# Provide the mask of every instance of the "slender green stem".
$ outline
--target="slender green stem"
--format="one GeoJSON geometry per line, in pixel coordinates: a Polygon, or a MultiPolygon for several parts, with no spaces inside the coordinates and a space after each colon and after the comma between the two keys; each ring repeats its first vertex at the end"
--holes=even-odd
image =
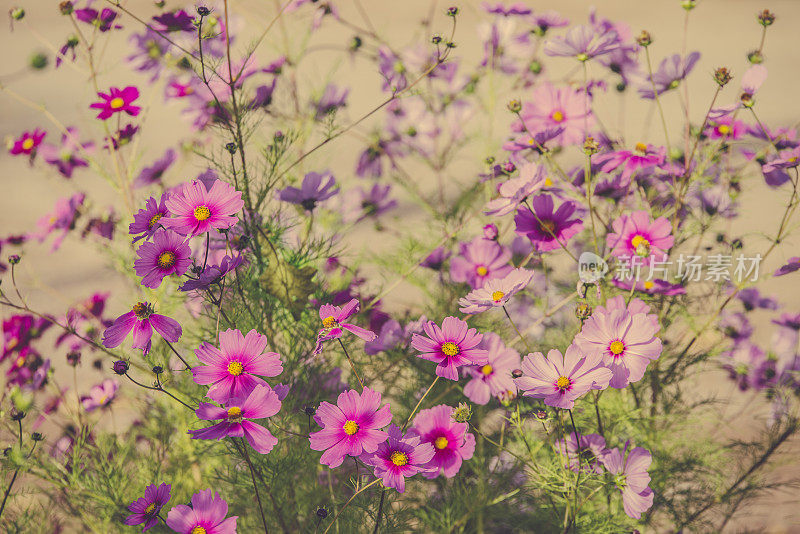
{"type": "Polygon", "coordinates": [[[508,320],[526,347],[529,353],[533,351],[527,341],[523,336],[521,332],[516,325],[512,319],[505,306],[501,306],[508,320]]]}
{"type": "Polygon", "coordinates": [[[264,529],[265,534],[268,534],[267,522],[264,514],[263,507],[256,479],[254,468],[249,456],[248,445],[241,439],[240,447],[247,464],[248,464],[255,493],[258,504],[259,511],[264,529]]]}
{"type": "Polygon", "coordinates": [[[370,487],[380,482],[383,479],[376,479],[360,489],[354,493],[336,514],[333,520],[330,525],[326,528],[323,534],[327,533],[337,521],[340,516],[343,512],[355,498],[358,495],[363,492],[370,487]]]}
{"type": "Polygon", "coordinates": [[[654,94],[654,99],[658,108],[661,121],[665,136],[665,142],[667,149],[667,154],[671,153],[671,149],[666,121],[662,106],[660,101],[658,92],[655,84],[651,60],[649,52],[649,47],[644,47],[650,80],[654,94]]]}
{"type": "Polygon", "coordinates": [[[439,375],[436,375],[433,381],[423,395],[419,400],[404,424],[401,431],[404,431],[410,423],[413,417],[426,397],[427,397],[439,379],[439,375]]]}
{"type": "Polygon", "coordinates": [[[191,367],[178,352],[175,348],[170,342],[165,339],[165,342],[172,351],[181,361],[185,366],[187,370],[191,370],[191,367]]]}
{"type": "Polygon", "coordinates": [[[385,500],[386,490],[385,488],[381,490],[381,495],[378,510],[377,512],[375,525],[372,534],[377,534],[379,530],[381,516],[385,500]]]}
{"type": "Polygon", "coordinates": [[[364,384],[357,371],[355,365],[350,356],[345,346],[340,338],[338,338],[339,343],[343,350],[353,372],[359,384],[362,392],[364,388],[364,384]]]}

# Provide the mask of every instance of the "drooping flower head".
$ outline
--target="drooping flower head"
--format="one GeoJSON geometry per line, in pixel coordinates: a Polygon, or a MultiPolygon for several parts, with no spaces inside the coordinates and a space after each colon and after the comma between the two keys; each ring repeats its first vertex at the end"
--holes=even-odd
{"type": "Polygon", "coordinates": [[[309,172],[304,178],[300,188],[289,186],[278,192],[279,199],[290,203],[300,205],[307,211],[311,212],[316,208],[317,204],[330,198],[339,192],[335,187],[335,180],[333,176],[330,172],[319,173],[313,172],[309,172]]]}
{"type": "Polygon", "coordinates": [[[475,404],[486,405],[491,397],[508,400],[516,396],[517,389],[512,376],[512,372],[520,367],[520,356],[518,352],[504,344],[501,337],[493,332],[485,333],[482,340],[478,347],[487,351],[487,363],[481,366],[467,367],[466,372],[472,379],[464,386],[464,394],[475,404]]]}
{"type": "Polygon", "coordinates": [[[181,504],[174,507],[168,512],[166,524],[174,531],[180,534],[236,534],[237,516],[227,517],[228,509],[228,503],[220,497],[218,493],[214,493],[210,488],[192,495],[191,506],[181,504]]]}
{"type": "Polygon", "coordinates": [[[139,90],[134,86],[128,86],[123,89],[115,87],[110,87],[109,93],[97,93],[102,100],[101,102],[91,103],[90,108],[100,109],[97,119],[106,120],[116,113],[124,112],[131,116],[136,116],[141,112],[141,107],[132,104],[139,98],[139,90]]]}
{"type": "Polygon", "coordinates": [[[342,307],[334,306],[330,304],[323,304],[319,310],[319,314],[323,327],[318,334],[314,354],[319,354],[322,350],[323,343],[332,339],[337,339],[342,337],[344,329],[349,331],[367,342],[373,341],[377,337],[375,333],[346,321],[352,316],[358,313],[360,309],[360,305],[358,299],[352,299],[342,307]]]}
{"type": "Polygon", "coordinates": [[[374,466],[375,476],[383,479],[383,485],[395,489],[402,494],[405,489],[405,479],[425,470],[425,465],[434,457],[434,446],[429,443],[421,443],[420,438],[414,430],[410,430],[404,435],[397,425],[390,425],[388,429],[388,440],[380,444],[375,453],[363,455],[361,458],[366,464],[374,466]]]}
{"type": "Polygon", "coordinates": [[[473,457],[475,446],[475,436],[468,432],[468,424],[454,421],[452,417],[454,409],[450,406],[444,405],[439,405],[429,409],[421,410],[415,417],[413,423],[413,429],[420,437],[421,443],[431,444],[434,449],[434,455],[425,467],[429,468],[422,474],[426,478],[435,478],[442,474],[447,478],[452,478],[458,473],[464,460],[468,460],[473,457]]]}
{"type": "Polygon", "coordinates": [[[496,242],[479,236],[468,243],[461,243],[458,256],[451,258],[450,274],[454,282],[465,282],[473,288],[481,288],[487,280],[506,276],[513,268],[509,263],[512,255],[510,251],[496,242]]]}
{"type": "Polygon", "coordinates": [[[255,375],[271,377],[279,375],[283,370],[282,363],[279,354],[265,351],[268,342],[268,338],[251,329],[244,337],[239,330],[229,329],[219,333],[219,348],[205,342],[201,343],[195,354],[203,365],[193,368],[192,372],[195,383],[210,386],[206,396],[223,404],[232,398],[246,397],[259,385],[268,385],[264,380],[255,375]]]}
{"type": "MultiPolygon", "coordinates": [[[[159,287],[166,276],[173,275],[181,275],[185,273],[191,264],[191,249],[182,236],[170,230],[159,229],[154,233],[152,242],[144,242],[137,250],[137,258],[134,263],[134,268],[137,275],[142,277],[142,284],[146,287],[155,288],[159,287]]],[[[169,219],[161,219],[162,224],[169,219]]]]}
{"type": "Polygon", "coordinates": [[[219,420],[220,422],[210,427],[199,429],[191,429],[187,432],[192,435],[192,439],[222,439],[226,437],[244,437],[254,450],[262,454],[266,454],[270,452],[278,440],[264,427],[252,421],[274,416],[281,409],[281,402],[277,393],[270,386],[258,384],[247,396],[228,399],[223,408],[209,403],[201,403],[196,411],[198,418],[211,421],[219,420]]]}
{"type": "Polygon", "coordinates": [[[453,316],[444,318],[441,328],[431,320],[422,326],[427,337],[414,333],[412,337],[411,346],[420,351],[418,357],[438,363],[435,372],[438,376],[452,380],[458,380],[458,368],[465,365],[485,365],[487,361],[487,350],[477,348],[483,337],[473,328],[469,328],[466,322],[453,316]]]}
{"type": "Polygon", "coordinates": [[[524,395],[543,399],[546,405],[570,410],[574,405],[574,401],[593,389],[606,389],[612,376],[611,370],[600,366],[601,359],[600,355],[590,355],[584,356],[576,345],[572,343],[563,355],[558,349],[549,350],[546,358],[540,351],[526,355],[522,363],[522,376],[515,379],[515,383],[524,395]]]}
{"type": "Polygon", "coordinates": [[[671,223],[664,217],[659,217],[653,221],[645,210],[640,210],[627,215],[623,215],[615,220],[612,224],[613,231],[607,235],[607,244],[612,250],[612,254],[619,257],[627,257],[638,256],[642,258],[654,257],[658,259],[662,258],[674,244],[674,238],[671,234],[671,223]]]}
{"type": "Polygon", "coordinates": [[[134,220],[129,226],[129,234],[136,236],[133,241],[134,243],[139,240],[152,238],[155,233],[161,226],[161,219],[169,216],[169,212],[166,208],[165,203],[167,196],[165,192],[158,201],[153,197],[148,198],[144,208],[140,209],[134,216],[134,220]]]}
{"type": "Polygon", "coordinates": [[[133,347],[143,349],[145,357],[149,352],[151,345],[152,331],[154,330],[166,340],[173,343],[178,341],[182,334],[182,329],[179,323],[171,318],[155,313],[152,305],[147,302],[139,302],[133,306],[132,310],[120,316],[105,330],[102,343],[106,348],[114,348],[120,345],[133,329],[133,347]]]}
{"type": "Polygon", "coordinates": [[[528,207],[521,207],[515,217],[516,233],[529,239],[536,251],[542,252],[557,249],[566,245],[573,236],[582,230],[583,224],[576,212],[578,205],[572,201],[565,201],[556,209],[551,195],[544,194],[534,197],[531,201],[532,212],[528,207]]]}
{"type": "Polygon", "coordinates": [[[528,286],[534,275],[533,271],[518,268],[513,270],[505,277],[489,279],[484,283],[483,287],[472,291],[463,298],[459,299],[460,312],[468,314],[476,314],[490,309],[494,307],[502,307],[514,295],[528,286]]]}
{"type": "Polygon", "coordinates": [[[115,379],[105,379],[102,383],[94,386],[90,390],[89,395],[81,397],[81,404],[86,411],[90,412],[100,408],[104,408],[110,405],[112,401],[116,398],[117,391],[119,387],[119,382],[115,379]]]}
{"type": "Polygon", "coordinates": [[[162,225],[175,231],[182,235],[191,236],[203,234],[213,228],[218,230],[230,228],[237,223],[239,219],[234,215],[243,208],[242,192],[235,189],[232,185],[217,179],[209,189],[196,179],[185,184],[180,192],[171,194],[166,201],[166,207],[174,216],[170,218],[161,220],[162,225]]]}
{"type": "Polygon", "coordinates": [[[392,416],[389,403],[381,406],[381,394],[366,386],[360,394],[354,390],[345,391],[338,396],[336,405],[324,401],[317,409],[314,419],[323,428],[309,435],[311,450],[324,451],[319,462],[332,468],[340,466],[347,455],[357,457],[364,453],[375,453],[379,445],[388,439],[388,433],[380,429],[391,423],[392,416]]]}
{"type": "Polygon", "coordinates": [[[584,435],[578,434],[580,445],[579,447],[574,432],[568,432],[566,439],[558,440],[555,444],[555,448],[564,458],[569,460],[565,466],[574,471],[582,470],[599,474],[603,473],[602,460],[608,452],[605,439],[601,436],[597,434],[584,435]]]}
{"type": "Polygon", "coordinates": [[[614,482],[621,491],[624,511],[630,517],[637,519],[653,505],[654,492],[649,488],[650,478],[648,471],[652,458],[650,452],[643,448],[637,446],[628,452],[626,443],[625,449],[621,451],[617,448],[609,450],[602,460],[605,468],[614,475],[614,482]]]}
{"type": "Polygon", "coordinates": [[[128,506],[128,510],[133,513],[124,518],[124,524],[132,526],[142,524],[144,524],[142,531],[143,533],[154,526],[158,523],[158,515],[163,506],[167,504],[171,497],[171,484],[163,483],[157,486],[155,484],[149,485],[145,488],[144,496],[137,499],[128,506]]]}
{"type": "Polygon", "coordinates": [[[42,142],[46,134],[46,132],[37,128],[32,132],[25,131],[19,138],[15,139],[9,150],[10,154],[15,155],[25,154],[26,155],[30,155],[34,154],[36,149],[42,142]]]}

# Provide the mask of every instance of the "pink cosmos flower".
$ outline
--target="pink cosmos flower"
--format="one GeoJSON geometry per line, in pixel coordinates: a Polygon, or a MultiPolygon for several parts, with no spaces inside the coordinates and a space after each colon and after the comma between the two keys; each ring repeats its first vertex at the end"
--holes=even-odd
{"type": "Polygon", "coordinates": [[[140,209],[134,216],[134,220],[129,226],[129,234],[138,236],[133,239],[134,244],[138,240],[151,238],[161,226],[161,219],[169,216],[169,212],[166,208],[165,203],[168,195],[165,192],[158,201],[153,197],[148,198],[144,208],[140,209]]]}
{"type": "Polygon", "coordinates": [[[195,352],[201,363],[205,364],[192,369],[193,378],[196,383],[210,386],[206,396],[217,402],[224,403],[229,399],[248,396],[258,385],[268,385],[264,380],[254,375],[273,377],[279,375],[283,370],[279,354],[265,351],[268,341],[267,337],[252,330],[245,336],[238,330],[229,329],[219,334],[220,349],[203,341],[195,352]]]}
{"type": "Polygon", "coordinates": [[[609,451],[606,448],[606,441],[601,435],[595,434],[586,435],[578,434],[580,444],[580,448],[573,432],[569,432],[565,439],[559,440],[555,443],[556,450],[568,461],[565,467],[577,472],[579,468],[585,472],[589,471],[598,474],[603,474],[602,460],[609,451]]]}
{"type": "Polygon", "coordinates": [[[519,176],[508,180],[499,185],[498,190],[500,197],[490,201],[486,205],[483,212],[487,215],[500,216],[510,213],[520,205],[525,199],[541,189],[545,186],[546,178],[546,172],[544,167],[534,163],[526,163],[519,168],[519,176]]]}
{"type": "Polygon", "coordinates": [[[108,94],[104,93],[96,93],[104,101],[91,104],[89,108],[95,108],[100,110],[97,119],[106,120],[116,113],[124,112],[131,116],[137,116],[142,109],[138,106],[133,105],[133,102],[139,98],[139,90],[133,86],[128,86],[123,89],[111,87],[108,94]]]}
{"type": "Polygon", "coordinates": [[[129,505],[128,510],[133,513],[124,519],[124,524],[132,526],[144,523],[143,532],[147,531],[158,523],[158,515],[163,506],[167,504],[171,497],[171,484],[163,483],[158,486],[153,484],[146,487],[143,497],[138,498],[129,505]]]}
{"type": "Polygon", "coordinates": [[[657,319],[644,313],[632,313],[626,310],[614,309],[596,311],[584,323],[581,331],[576,336],[574,342],[582,353],[603,359],[602,363],[610,369],[613,375],[609,386],[616,388],[624,388],[628,383],[640,380],[643,376],[649,361],[659,358],[662,350],[662,342],[655,336],[660,328],[657,319]]]}
{"type": "Polygon", "coordinates": [[[342,307],[334,306],[330,304],[323,304],[319,310],[319,314],[323,327],[318,334],[314,354],[318,354],[322,352],[323,343],[332,339],[339,339],[343,334],[343,330],[347,330],[368,342],[375,340],[377,336],[374,332],[357,326],[345,321],[360,311],[360,305],[357,299],[353,299],[342,307]]]}
{"type": "Polygon", "coordinates": [[[661,258],[674,245],[674,238],[671,234],[671,223],[664,217],[659,217],[653,221],[645,210],[640,210],[628,215],[623,215],[611,223],[614,231],[607,235],[607,244],[612,250],[613,256],[624,257],[638,256],[643,258],[650,257],[661,258]]]}
{"type": "Polygon", "coordinates": [[[487,363],[482,366],[470,367],[466,368],[466,375],[473,377],[464,388],[464,393],[470,400],[476,404],[484,405],[488,403],[490,398],[509,399],[516,396],[517,389],[512,376],[512,372],[520,367],[520,356],[518,352],[504,344],[501,337],[493,332],[485,333],[482,340],[478,347],[487,351],[487,363]]]}
{"type": "Polygon", "coordinates": [[[651,479],[648,473],[648,469],[652,461],[652,457],[649,451],[640,447],[635,447],[626,455],[628,443],[623,451],[616,448],[609,451],[602,459],[604,465],[609,472],[613,474],[615,483],[621,491],[624,511],[630,517],[637,519],[652,506],[654,495],[652,489],[648,487],[651,479]]]}
{"type": "Polygon", "coordinates": [[[154,313],[154,309],[149,302],[138,302],[130,311],[120,316],[105,330],[102,343],[106,348],[114,348],[120,345],[133,329],[133,348],[143,349],[145,357],[149,352],[151,345],[151,337],[154,330],[169,342],[177,342],[182,334],[182,329],[179,323],[173,319],[159,314],[154,313]]]}
{"type": "Polygon", "coordinates": [[[81,396],[81,403],[84,409],[88,412],[94,411],[95,409],[107,407],[115,399],[119,385],[117,379],[105,379],[102,383],[91,388],[88,396],[81,396]]]}
{"type": "Polygon", "coordinates": [[[238,222],[238,218],[234,214],[242,210],[244,204],[241,191],[237,191],[232,185],[217,179],[209,191],[199,180],[194,180],[183,185],[182,192],[171,194],[165,203],[168,210],[174,215],[170,218],[161,220],[162,225],[184,235],[191,236],[203,234],[213,228],[218,230],[230,228],[238,222]]]}
{"type": "MultiPolygon", "coordinates": [[[[141,282],[145,287],[154,288],[159,287],[166,276],[175,274],[180,276],[186,272],[191,264],[191,249],[182,236],[172,231],[160,229],[154,233],[152,242],[144,242],[137,250],[137,258],[134,263],[134,268],[137,275],[143,277],[141,282]]],[[[169,219],[161,219],[162,223],[169,219]]]]}
{"type": "Polygon", "coordinates": [[[482,287],[487,279],[505,277],[513,268],[509,263],[512,255],[510,251],[493,240],[488,240],[481,237],[476,237],[470,243],[460,243],[460,255],[455,257],[451,260],[450,273],[454,282],[467,282],[473,289],[482,287]]]}
{"type": "Polygon", "coordinates": [[[620,47],[618,34],[614,31],[597,31],[593,26],[579,25],[569,29],[564,37],[554,37],[546,41],[544,49],[545,53],[551,56],[574,57],[580,61],[584,62],[594,57],[606,54],[620,47]]]}
{"type": "Polygon", "coordinates": [[[600,354],[595,354],[584,356],[576,345],[572,344],[567,349],[564,355],[557,349],[550,350],[546,358],[539,352],[529,354],[523,359],[522,366],[523,376],[515,379],[515,383],[525,396],[543,398],[546,405],[566,409],[573,409],[574,401],[593,389],[606,389],[612,377],[612,372],[604,367],[600,367],[601,359],[600,354]]]}
{"type": "Polygon", "coordinates": [[[384,486],[393,488],[402,494],[405,489],[405,478],[410,477],[425,470],[425,465],[434,457],[434,446],[428,443],[421,443],[420,438],[413,429],[404,435],[398,426],[391,424],[388,429],[388,441],[379,444],[376,453],[366,454],[360,458],[367,464],[375,467],[374,473],[377,478],[382,478],[384,486]]]}
{"type": "Polygon", "coordinates": [[[649,169],[663,164],[665,160],[666,150],[664,147],[656,147],[652,145],[641,143],[636,143],[634,150],[623,150],[596,155],[593,159],[592,163],[599,166],[600,170],[605,173],[611,173],[622,166],[622,171],[620,177],[624,185],[630,184],[631,179],[635,172],[640,170],[649,169]]]}
{"type": "Polygon", "coordinates": [[[381,394],[365,386],[360,394],[354,390],[345,391],[338,396],[336,405],[324,401],[318,408],[314,420],[324,428],[309,435],[311,450],[324,451],[319,462],[332,468],[340,466],[347,455],[357,457],[364,453],[375,453],[379,445],[388,439],[388,433],[380,429],[391,423],[392,417],[389,404],[385,404],[381,407],[381,394]]]}
{"type": "Polygon", "coordinates": [[[452,478],[458,473],[464,460],[469,460],[473,456],[475,448],[475,436],[468,432],[468,424],[455,422],[452,418],[453,408],[446,405],[439,405],[429,409],[421,410],[413,420],[413,429],[420,437],[421,443],[433,445],[434,451],[433,457],[427,464],[427,470],[422,473],[425,478],[435,478],[442,474],[447,478],[452,478]]]}
{"type": "Polygon", "coordinates": [[[534,275],[533,271],[518,268],[513,270],[503,278],[493,278],[486,281],[482,288],[472,290],[466,297],[459,299],[460,312],[467,314],[476,314],[490,309],[494,307],[502,307],[515,294],[528,286],[534,275]]]}
{"type": "Polygon", "coordinates": [[[275,416],[281,408],[281,402],[276,392],[267,385],[258,384],[247,396],[230,399],[225,403],[225,407],[219,407],[209,403],[201,403],[196,411],[198,418],[204,420],[220,420],[220,422],[210,427],[189,430],[188,433],[192,435],[192,439],[222,439],[226,437],[244,437],[254,450],[262,454],[266,454],[270,452],[278,440],[265,428],[251,421],[275,416]]]}
{"type": "Polygon", "coordinates": [[[531,201],[532,210],[526,207],[520,208],[515,217],[516,233],[529,239],[536,250],[542,252],[557,249],[567,244],[570,238],[582,230],[583,224],[581,220],[577,215],[577,203],[570,201],[565,201],[556,209],[551,195],[544,194],[534,197],[531,201]]]}
{"type": "Polygon", "coordinates": [[[711,139],[738,140],[742,138],[748,131],[748,127],[746,123],[742,121],[736,120],[731,117],[724,117],[711,121],[704,133],[711,139]]]}
{"type": "Polygon", "coordinates": [[[49,235],[57,231],[62,231],[57,235],[52,244],[51,251],[57,250],[71,230],[75,228],[78,219],[84,207],[84,203],[86,195],[83,193],[76,193],[68,198],[61,198],[57,200],[54,209],[51,213],[44,216],[37,221],[37,226],[40,231],[36,236],[40,241],[44,241],[49,235]]]}
{"type": "Polygon", "coordinates": [[[46,135],[46,132],[37,128],[32,132],[25,131],[19,138],[15,139],[9,150],[10,154],[15,155],[23,154],[28,155],[34,154],[37,147],[39,146],[46,135]]]}
{"type": "Polygon", "coordinates": [[[581,91],[568,87],[557,88],[551,84],[546,83],[537,87],[531,95],[530,99],[524,103],[520,115],[524,124],[513,124],[512,129],[518,132],[527,131],[534,134],[547,129],[563,128],[561,134],[554,139],[565,145],[583,143],[587,128],[590,132],[595,124],[595,120],[586,101],[586,95],[581,91]]]}
{"type": "Polygon", "coordinates": [[[435,372],[438,376],[452,380],[458,380],[458,367],[465,365],[484,365],[488,362],[486,350],[477,348],[483,337],[473,328],[469,328],[466,322],[451,316],[444,319],[441,328],[431,320],[422,326],[427,337],[414,333],[411,342],[412,347],[422,352],[418,357],[438,363],[435,372]]]}
{"type": "Polygon", "coordinates": [[[238,516],[226,517],[228,510],[228,503],[220,497],[218,493],[212,493],[211,488],[192,495],[191,506],[181,504],[174,507],[169,511],[166,522],[171,529],[180,534],[236,534],[237,520],[238,516]]]}

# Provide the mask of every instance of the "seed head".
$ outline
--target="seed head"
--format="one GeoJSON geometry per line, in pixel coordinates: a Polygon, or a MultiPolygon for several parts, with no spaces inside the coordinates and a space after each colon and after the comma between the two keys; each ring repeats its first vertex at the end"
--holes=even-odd
{"type": "Polygon", "coordinates": [[[636,38],[636,42],[643,47],[648,47],[652,42],[652,37],[650,33],[646,30],[642,30],[638,37],[636,38]]]}

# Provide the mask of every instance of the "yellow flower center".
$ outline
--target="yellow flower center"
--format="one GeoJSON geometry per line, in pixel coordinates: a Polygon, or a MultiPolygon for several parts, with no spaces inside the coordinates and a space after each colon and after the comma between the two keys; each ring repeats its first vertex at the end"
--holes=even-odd
{"type": "Polygon", "coordinates": [[[109,396],[105,395],[101,397],[99,401],[99,404],[106,404],[107,400],[108,402],[108,397],[109,396]]]}
{"type": "Polygon", "coordinates": [[[484,266],[479,266],[477,267],[476,268],[476,273],[480,276],[482,277],[487,275],[488,273],[488,269],[484,266]]]}
{"type": "Polygon", "coordinates": [[[158,256],[157,263],[159,267],[163,269],[167,269],[173,267],[176,262],[176,258],[175,254],[171,251],[164,251],[158,256]]]}
{"type": "Polygon", "coordinates": [[[331,328],[337,325],[337,321],[335,317],[331,316],[323,319],[322,322],[324,328],[331,328]]]}
{"type": "Polygon", "coordinates": [[[454,356],[460,353],[460,349],[455,343],[447,341],[441,345],[441,351],[447,356],[454,356]]]}
{"type": "Polygon", "coordinates": [[[652,289],[654,286],[655,285],[653,281],[645,281],[644,284],[644,288],[648,290],[652,289]]]}
{"type": "Polygon", "coordinates": [[[505,293],[501,291],[495,291],[492,293],[492,297],[493,301],[498,302],[505,296],[505,293]]]}
{"type": "Polygon", "coordinates": [[[481,369],[482,374],[486,376],[491,375],[493,371],[493,367],[489,364],[485,364],[481,369]]]}
{"type": "Polygon", "coordinates": [[[571,382],[569,378],[565,376],[559,376],[556,382],[556,385],[559,389],[564,390],[570,386],[571,382]]]}
{"type": "Polygon", "coordinates": [[[393,464],[397,466],[405,466],[408,462],[408,456],[404,453],[399,451],[395,451],[391,453],[390,459],[393,464]]]}
{"type": "Polygon", "coordinates": [[[556,111],[551,114],[551,119],[556,122],[559,123],[563,121],[565,117],[563,112],[559,110],[556,111]]]}
{"type": "Polygon", "coordinates": [[[434,442],[434,444],[435,448],[441,450],[447,448],[449,442],[447,438],[443,436],[439,436],[434,442]]]}
{"type": "Polygon", "coordinates": [[[731,130],[730,126],[726,125],[720,125],[717,130],[718,130],[719,134],[724,136],[730,134],[731,130]]]}
{"type": "Polygon", "coordinates": [[[146,302],[139,302],[133,306],[132,310],[137,317],[141,320],[148,318],[152,312],[146,302]]]}
{"type": "Polygon", "coordinates": [[[152,229],[158,222],[163,216],[163,214],[159,213],[157,214],[156,214],[149,220],[148,225],[148,229],[152,229]]]}
{"type": "Polygon", "coordinates": [[[643,257],[649,255],[650,251],[650,243],[647,239],[640,235],[636,235],[631,239],[631,244],[634,249],[636,254],[643,257]]]}
{"type": "Polygon", "coordinates": [[[355,421],[351,420],[347,420],[342,428],[347,435],[351,436],[357,433],[359,429],[358,425],[355,421]]]}
{"type": "Polygon", "coordinates": [[[242,411],[240,407],[234,407],[227,408],[227,418],[229,422],[242,422],[242,411]]]}
{"type": "Polygon", "coordinates": [[[194,526],[190,532],[190,534],[207,534],[207,530],[204,527],[200,526],[194,526]]]}
{"type": "Polygon", "coordinates": [[[240,376],[243,372],[243,366],[241,362],[236,361],[232,361],[228,364],[227,369],[230,374],[234,376],[240,376]]]}
{"type": "Polygon", "coordinates": [[[618,340],[613,342],[609,345],[609,349],[612,354],[616,356],[621,354],[624,352],[625,346],[623,342],[618,340]]]}
{"type": "Polygon", "coordinates": [[[635,145],[635,150],[643,154],[646,154],[647,150],[647,145],[643,143],[640,142],[635,145]]]}
{"type": "Polygon", "coordinates": [[[211,217],[211,213],[209,208],[203,205],[204,206],[199,206],[194,209],[194,214],[195,218],[199,221],[204,221],[211,217]]]}
{"type": "Polygon", "coordinates": [[[25,150],[29,150],[33,148],[34,144],[34,140],[32,138],[28,138],[24,140],[22,144],[22,148],[25,150]]]}
{"type": "Polygon", "coordinates": [[[554,221],[550,220],[542,220],[540,223],[540,227],[546,234],[550,235],[554,235],[556,227],[554,221]]]}
{"type": "Polygon", "coordinates": [[[551,178],[550,177],[546,177],[545,180],[545,186],[549,187],[553,185],[553,182],[551,178]]]}
{"type": "Polygon", "coordinates": [[[113,99],[112,99],[109,104],[112,109],[118,109],[122,108],[125,104],[125,102],[121,97],[117,97],[113,99]]]}
{"type": "Polygon", "coordinates": [[[145,515],[148,515],[152,514],[156,507],[156,504],[154,503],[150,503],[152,504],[148,505],[144,512],[145,515]]]}

